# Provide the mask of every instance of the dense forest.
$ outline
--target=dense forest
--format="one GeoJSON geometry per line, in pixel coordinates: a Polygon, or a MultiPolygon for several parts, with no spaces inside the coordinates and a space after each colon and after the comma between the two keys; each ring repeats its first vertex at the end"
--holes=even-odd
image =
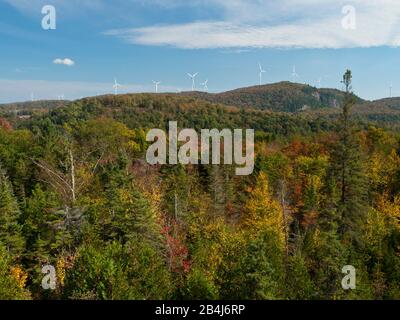
{"type": "Polygon", "coordinates": [[[376,118],[353,113],[361,100],[351,93],[351,72],[347,71],[343,77],[344,91],[334,113],[282,113],[231,105],[216,104],[201,97],[167,94],[139,94],[87,98],[47,109],[41,105],[39,112],[30,111],[30,119],[20,119],[15,112],[3,111],[0,121],[0,299],[400,299],[400,137],[397,114],[386,113],[376,118]],[[255,130],[256,165],[252,176],[236,176],[233,165],[147,165],[145,158],[147,148],[146,133],[151,128],[167,129],[168,121],[178,121],[179,128],[251,128],[255,130]],[[341,269],[347,264],[355,267],[357,278],[355,290],[344,290],[341,283],[344,276],[341,269]],[[55,290],[42,289],[42,266],[53,265],[56,273],[55,290]]]}

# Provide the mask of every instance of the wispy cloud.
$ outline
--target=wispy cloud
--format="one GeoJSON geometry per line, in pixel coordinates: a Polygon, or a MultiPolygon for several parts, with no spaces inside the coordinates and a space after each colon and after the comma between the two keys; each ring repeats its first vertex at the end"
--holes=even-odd
{"type": "MultiPolygon", "coordinates": [[[[99,14],[122,20],[128,27],[131,20],[132,28],[106,30],[104,34],[121,38],[130,43],[151,46],[170,46],[187,49],[225,48],[232,49],[255,48],[340,48],[390,46],[400,46],[400,22],[400,0],[238,0],[116,0],[111,1],[103,0],[53,0],[52,4],[63,13],[62,17],[67,16],[72,18],[86,12],[95,17],[99,14]],[[184,19],[177,20],[173,25],[161,15],[158,17],[159,25],[136,25],[140,19],[135,19],[141,12],[145,14],[152,11],[159,13],[181,12],[184,19]],[[346,5],[355,6],[356,12],[357,26],[355,30],[345,30],[342,26],[343,13],[342,8],[346,5]],[[195,12],[202,12],[198,19],[195,12]],[[211,12],[208,16],[204,12],[211,12]]],[[[46,4],[48,0],[3,0],[23,12],[39,12],[39,7],[46,4]]]]}
{"type": "Polygon", "coordinates": [[[55,64],[69,66],[74,66],[75,64],[75,63],[72,59],[68,58],[60,59],[62,58],[56,58],[58,59],[54,59],[53,62],[55,64]]]}
{"type": "Polygon", "coordinates": [[[279,6],[271,1],[254,1],[234,0],[230,1],[214,0],[205,1],[218,5],[224,10],[224,18],[220,20],[204,21],[196,21],[183,24],[157,25],[137,28],[108,30],[104,34],[119,37],[130,43],[143,45],[158,46],[171,46],[186,49],[231,48],[342,48],[388,46],[399,46],[400,42],[398,18],[400,14],[400,2],[393,0],[355,0],[351,1],[315,0],[285,0],[279,1],[279,6]],[[342,25],[343,14],[342,9],[344,5],[353,5],[356,10],[356,28],[352,30],[345,29],[342,25]]]}

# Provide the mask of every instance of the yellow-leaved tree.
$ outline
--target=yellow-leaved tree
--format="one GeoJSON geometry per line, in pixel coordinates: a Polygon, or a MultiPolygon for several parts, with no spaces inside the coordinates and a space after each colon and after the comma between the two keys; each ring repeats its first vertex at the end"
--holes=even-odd
{"type": "Polygon", "coordinates": [[[286,225],[283,210],[279,202],[273,199],[270,189],[267,175],[265,173],[261,172],[258,177],[254,189],[250,190],[251,195],[246,207],[247,215],[245,222],[246,227],[254,229],[254,235],[261,231],[270,231],[276,235],[282,249],[285,245],[286,225]]]}

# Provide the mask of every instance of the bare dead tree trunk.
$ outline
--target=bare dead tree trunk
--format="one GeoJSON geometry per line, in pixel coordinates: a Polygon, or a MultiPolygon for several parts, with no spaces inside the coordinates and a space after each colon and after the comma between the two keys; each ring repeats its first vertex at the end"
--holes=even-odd
{"type": "Polygon", "coordinates": [[[68,157],[69,166],[66,173],[61,172],[58,169],[43,161],[37,161],[33,160],[34,163],[45,172],[48,176],[47,182],[64,195],[69,203],[73,207],[76,201],[77,194],[76,179],[75,165],[75,161],[72,149],[68,149],[68,157]]]}
{"type": "Polygon", "coordinates": [[[72,203],[73,205],[76,201],[76,194],[75,175],[75,166],[73,154],[71,149],[69,149],[70,165],[71,185],[71,189],[72,203]]]}

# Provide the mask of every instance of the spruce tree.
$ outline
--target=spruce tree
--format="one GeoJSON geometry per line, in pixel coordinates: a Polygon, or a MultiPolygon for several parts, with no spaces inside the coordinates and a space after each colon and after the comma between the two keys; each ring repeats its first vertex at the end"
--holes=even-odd
{"type": "Polygon", "coordinates": [[[343,82],[346,88],[343,108],[339,123],[337,126],[337,132],[338,140],[333,149],[331,156],[331,177],[335,178],[340,198],[337,204],[337,210],[339,221],[339,233],[345,238],[351,242],[358,242],[362,223],[365,219],[367,208],[367,183],[362,160],[362,155],[354,124],[350,117],[351,108],[355,105],[355,99],[352,93],[352,73],[348,69],[343,76],[343,82]]]}
{"type": "Polygon", "coordinates": [[[1,167],[0,168],[0,241],[7,249],[10,254],[15,258],[19,258],[24,248],[24,240],[22,236],[21,229],[22,229],[19,221],[21,214],[18,203],[14,195],[12,186],[1,167]]]}

